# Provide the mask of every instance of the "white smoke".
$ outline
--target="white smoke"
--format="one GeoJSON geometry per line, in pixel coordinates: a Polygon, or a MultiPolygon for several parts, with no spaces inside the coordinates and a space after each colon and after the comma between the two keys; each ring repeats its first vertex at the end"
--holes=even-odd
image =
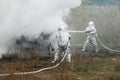
{"type": "Polygon", "coordinates": [[[61,25],[66,25],[62,19],[63,15],[66,15],[66,12],[69,12],[69,9],[80,5],[81,1],[79,0],[0,0],[0,54],[5,52],[7,49],[8,45],[12,44],[11,43],[11,39],[18,36],[23,35],[21,34],[33,36],[38,36],[41,31],[45,31],[50,32],[56,31],[57,27],[59,27],[61,25]]]}

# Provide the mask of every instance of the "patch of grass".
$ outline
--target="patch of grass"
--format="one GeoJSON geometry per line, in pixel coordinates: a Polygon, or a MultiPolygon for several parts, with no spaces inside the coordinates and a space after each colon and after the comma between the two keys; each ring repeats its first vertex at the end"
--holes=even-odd
{"type": "Polygon", "coordinates": [[[11,76],[4,77],[0,77],[0,80],[44,80],[39,78],[38,78],[32,75],[19,75],[17,76],[13,75],[9,75],[11,76]]]}
{"type": "MultiPolygon", "coordinates": [[[[84,58],[77,55],[73,57],[72,60],[71,64],[67,64],[66,61],[65,61],[58,66],[57,68],[41,72],[36,74],[30,75],[21,75],[17,76],[11,75],[7,77],[0,77],[0,80],[79,80],[77,79],[84,80],[119,80],[120,78],[120,72],[119,74],[120,68],[120,57],[108,57],[104,58],[96,57],[90,57],[84,58]]],[[[48,61],[37,59],[32,59],[28,60],[18,60],[10,62],[4,62],[4,64],[1,64],[3,63],[1,60],[0,65],[0,69],[3,69],[1,70],[0,71],[2,73],[6,73],[10,72],[11,73],[18,72],[31,71],[40,69],[48,66],[52,66],[53,64],[49,63],[52,62],[48,60],[48,61]]]]}
{"type": "Polygon", "coordinates": [[[120,72],[120,63],[117,63],[119,64],[115,65],[114,69],[116,72],[120,72]]]}
{"type": "Polygon", "coordinates": [[[2,59],[10,59],[8,60],[17,59],[18,58],[17,54],[11,54],[13,53],[9,54],[4,54],[2,55],[2,59]]]}

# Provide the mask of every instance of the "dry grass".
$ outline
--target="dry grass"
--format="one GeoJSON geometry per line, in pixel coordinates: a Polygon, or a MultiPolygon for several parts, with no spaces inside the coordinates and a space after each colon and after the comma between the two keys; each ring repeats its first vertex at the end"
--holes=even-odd
{"type": "MultiPolygon", "coordinates": [[[[80,55],[78,55],[73,57],[72,62],[71,64],[66,64],[66,62],[64,62],[58,67],[54,69],[46,71],[41,72],[36,74],[30,75],[20,75],[18,76],[12,75],[5,77],[0,77],[0,80],[120,80],[120,62],[120,57],[111,57],[107,58],[93,57],[80,57],[80,55]]],[[[23,60],[4,61],[6,60],[0,61],[0,73],[10,73],[19,72],[28,71],[37,70],[43,67],[51,66],[53,65],[49,62],[52,60],[44,60],[37,59],[33,60],[27,60],[21,61],[23,60]]]]}

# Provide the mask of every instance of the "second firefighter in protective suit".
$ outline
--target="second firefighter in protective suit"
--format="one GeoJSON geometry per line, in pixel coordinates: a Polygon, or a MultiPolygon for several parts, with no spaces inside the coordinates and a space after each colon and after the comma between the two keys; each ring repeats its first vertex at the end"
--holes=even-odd
{"type": "Polygon", "coordinates": [[[51,62],[54,63],[58,60],[59,56],[60,53],[62,55],[66,50],[67,48],[67,56],[66,57],[67,63],[70,63],[71,61],[71,55],[70,42],[71,35],[67,32],[64,31],[64,27],[60,27],[59,26],[58,31],[56,34],[57,44],[57,48],[55,49],[54,60],[51,62]]]}
{"type": "Polygon", "coordinates": [[[83,51],[85,51],[87,46],[90,44],[93,44],[95,48],[96,52],[98,52],[98,48],[96,39],[97,35],[97,33],[96,29],[94,25],[94,22],[92,21],[90,21],[87,28],[86,27],[85,31],[87,35],[87,39],[83,46],[82,52],[83,51]]]}

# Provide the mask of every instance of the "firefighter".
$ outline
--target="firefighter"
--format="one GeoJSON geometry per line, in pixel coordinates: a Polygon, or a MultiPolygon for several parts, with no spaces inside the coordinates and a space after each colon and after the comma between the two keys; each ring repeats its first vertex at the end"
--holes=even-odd
{"type": "Polygon", "coordinates": [[[98,52],[98,48],[96,39],[97,35],[97,33],[96,29],[94,25],[94,22],[92,21],[90,21],[88,25],[88,27],[86,27],[85,31],[87,35],[87,39],[83,46],[82,52],[83,51],[85,51],[87,46],[90,44],[93,44],[96,51],[97,52],[98,52]]]}
{"type": "Polygon", "coordinates": [[[52,63],[58,62],[57,61],[59,57],[60,52],[61,54],[62,55],[63,55],[67,48],[67,58],[66,56],[67,63],[70,63],[71,61],[71,55],[70,42],[71,35],[67,32],[64,31],[64,27],[60,27],[59,26],[58,31],[56,34],[57,46],[57,47],[55,51],[54,57],[54,61],[53,59],[52,63]]]}

